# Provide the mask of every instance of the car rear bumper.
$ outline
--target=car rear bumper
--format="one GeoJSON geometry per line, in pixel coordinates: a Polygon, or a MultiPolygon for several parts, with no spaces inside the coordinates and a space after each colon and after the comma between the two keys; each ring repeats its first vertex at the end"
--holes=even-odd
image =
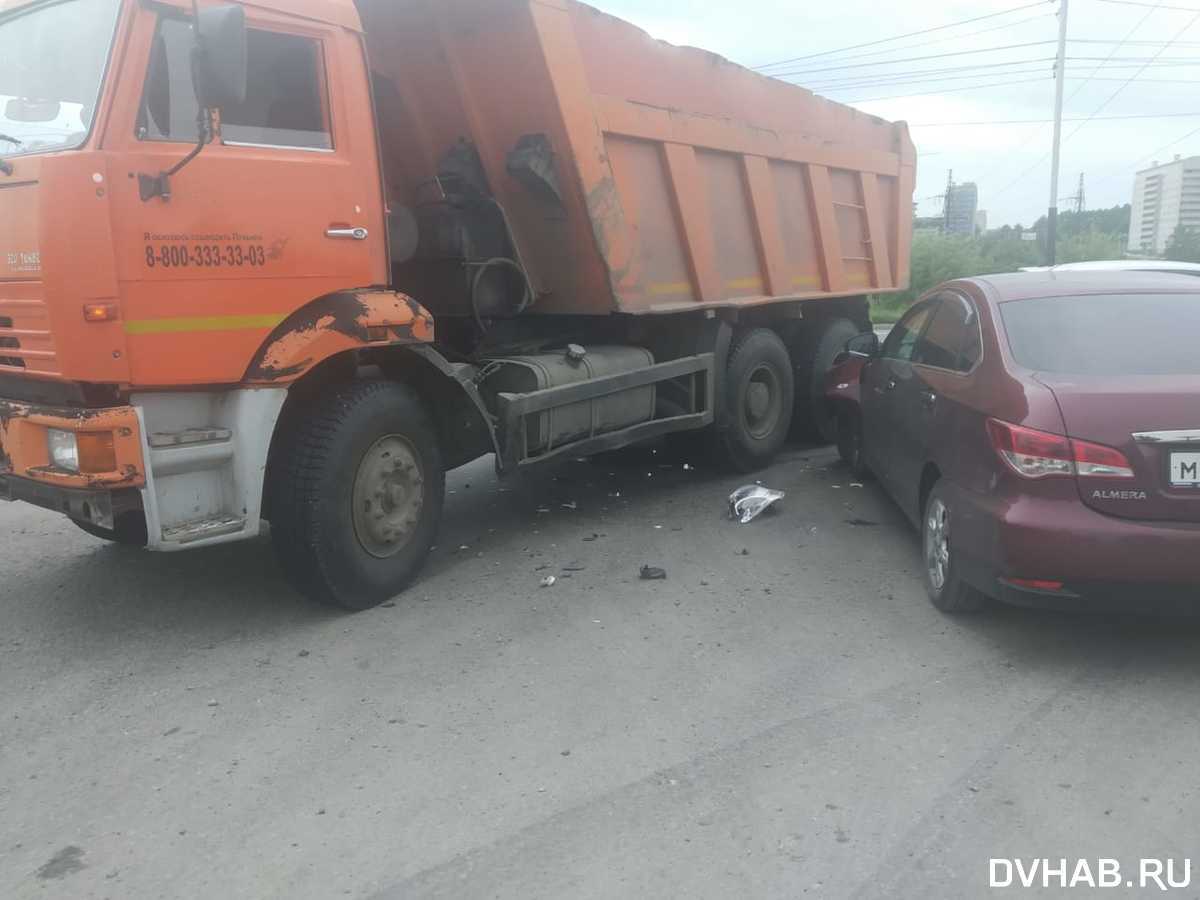
{"type": "Polygon", "coordinates": [[[1049,499],[1027,496],[988,496],[959,492],[956,539],[969,580],[978,588],[1003,600],[1026,604],[1058,599],[1110,599],[1136,602],[1151,595],[1173,598],[1188,596],[1200,602],[1200,524],[1132,521],[1106,516],[1091,509],[1078,500],[1049,499]],[[1063,582],[1062,591],[1032,591],[1008,583],[1011,578],[1063,582]]]}

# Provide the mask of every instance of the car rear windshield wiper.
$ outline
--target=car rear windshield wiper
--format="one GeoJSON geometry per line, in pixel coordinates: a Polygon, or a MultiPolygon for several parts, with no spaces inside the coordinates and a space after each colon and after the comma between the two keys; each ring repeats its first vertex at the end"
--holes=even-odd
{"type": "MultiPolygon", "coordinates": [[[[0,157],[0,172],[10,177],[13,173],[13,169],[12,164],[0,157]]],[[[0,139],[19,147],[23,145],[23,141],[5,134],[0,133],[0,139]]]]}

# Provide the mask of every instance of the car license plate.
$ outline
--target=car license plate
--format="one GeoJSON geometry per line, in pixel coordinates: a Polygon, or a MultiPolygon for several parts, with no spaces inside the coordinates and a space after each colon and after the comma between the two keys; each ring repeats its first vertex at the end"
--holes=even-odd
{"type": "Polygon", "coordinates": [[[1200,453],[1194,452],[1173,452],[1170,459],[1170,481],[1173,486],[1193,486],[1200,487],[1200,453]]]}

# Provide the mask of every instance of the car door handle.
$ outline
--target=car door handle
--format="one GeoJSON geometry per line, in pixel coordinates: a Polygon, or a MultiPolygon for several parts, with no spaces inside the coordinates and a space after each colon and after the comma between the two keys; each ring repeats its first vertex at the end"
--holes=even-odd
{"type": "Polygon", "coordinates": [[[921,401],[923,406],[927,409],[932,409],[936,406],[937,397],[936,393],[932,391],[926,391],[921,394],[921,401]]]}
{"type": "Polygon", "coordinates": [[[887,381],[885,390],[892,391],[896,389],[898,385],[898,380],[893,377],[887,381]]]}
{"type": "Polygon", "coordinates": [[[326,230],[326,237],[333,239],[346,239],[362,241],[367,239],[369,235],[368,229],[364,227],[332,227],[326,230]]]}

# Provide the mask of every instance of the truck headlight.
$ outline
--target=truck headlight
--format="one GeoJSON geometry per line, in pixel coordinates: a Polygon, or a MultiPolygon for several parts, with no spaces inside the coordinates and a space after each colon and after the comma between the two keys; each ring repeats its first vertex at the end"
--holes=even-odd
{"type": "Polygon", "coordinates": [[[60,469],[75,473],[79,473],[79,462],[78,441],[74,432],[57,429],[48,429],[47,434],[50,458],[53,465],[60,469]]]}

